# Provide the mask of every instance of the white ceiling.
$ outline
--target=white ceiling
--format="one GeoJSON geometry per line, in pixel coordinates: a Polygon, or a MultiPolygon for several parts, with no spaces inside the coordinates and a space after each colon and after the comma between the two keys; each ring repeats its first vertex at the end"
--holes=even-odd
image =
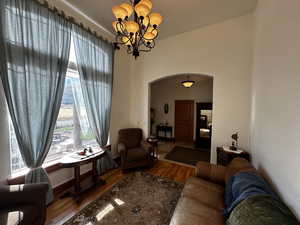
{"type": "MultiPolygon", "coordinates": [[[[164,17],[164,21],[160,28],[161,30],[159,34],[160,38],[164,38],[208,25],[216,23],[235,17],[249,13],[255,10],[257,2],[257,0],[152,0],[153,4],[153,11],[161,13],[164,17]]],[[[127,1],[125,0],[65,0],[104,27],[112,32],[113,30],[111,24],[114,19],[111,9],[113,6],[127,1]]]]}

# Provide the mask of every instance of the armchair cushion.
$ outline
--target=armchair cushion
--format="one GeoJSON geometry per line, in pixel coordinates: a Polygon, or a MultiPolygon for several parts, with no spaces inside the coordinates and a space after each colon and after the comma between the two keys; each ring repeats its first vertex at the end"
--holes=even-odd
{"type": "Polygon", "coordinates": [[[38,206],[36,207],[40,207],[40,205],[44,203],[48,189],[49,187],[47,183],[32,184],[12,185],[6,185],[2,183],[1,185],[0,183],[0,208],[2,207],[6,207],[9,205],[28,204],[32,204],[38,206]],[[33,192],[35,197],[33,199],[32,196],[33,192]]]}
{"type": "Polygon", "coordinates": [[[127,129],[121,129],[119,132],[119,142],[123,143],[126,147],[127,149],[140,147],[140,143],[143,137],[143,134],[141,129],[137,128],[129,128],[127,129]]]}
{"type": "Polygon", "coordinates": [[[141,147],[139,148],[133,148],[128,150],[126,159],[128,162],[135,161],[143,160],[148,158],[149,156],[149,152],[145,149],[141,147]]]}
{"type": "Polygon", "coordinates": [[[32,205],[19,205],[19,206],[7,208],[8,209],[0,209],[0,224],[3,225],[17,225],[36,224],[34,223],[37,219],[37,212],[36,207],[35,207],[32,205]]]}

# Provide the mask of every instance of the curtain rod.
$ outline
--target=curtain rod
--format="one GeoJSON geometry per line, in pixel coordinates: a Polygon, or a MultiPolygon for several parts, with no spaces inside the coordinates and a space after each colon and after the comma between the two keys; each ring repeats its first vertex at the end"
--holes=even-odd
{"type": "Polygon", "coordinates": [[[85,27],[83,23],[81,22],[77,22],[74,17],[70,16],[69,16],[62,10],[57,9],[55,6],[51,6],[48,2],[47,0],[33,0],[35,1],[42,6],[53,12],[62,17],[73,24],[74,24],[80,27],[96,37],[109,43],[114,45],[114,42],[111,41],[101,35],[97,35],[99,34],[94,30],[93,32],[89,26],[85,27]]]}

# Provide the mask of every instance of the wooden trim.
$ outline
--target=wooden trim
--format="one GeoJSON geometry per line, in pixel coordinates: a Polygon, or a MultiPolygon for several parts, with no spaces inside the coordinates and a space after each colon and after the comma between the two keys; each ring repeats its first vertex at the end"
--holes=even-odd
{"type": "MultiPolygon", "coordinates": [[[[10,185],[24,184],[25,182],[25,175],[21,175],[23,176],[20,176],[12,178],[7,179],[7,183],[10,185]]],[[[54,164],[44,168],[48,174],[50,174],[61,169],[64,169],[59,165],[61,164],[57,163],[55,164],[54,164]]],[[[111,150],[111,145],[106,145],[108,146],[103,147],[104,150],[111,150]]]]}

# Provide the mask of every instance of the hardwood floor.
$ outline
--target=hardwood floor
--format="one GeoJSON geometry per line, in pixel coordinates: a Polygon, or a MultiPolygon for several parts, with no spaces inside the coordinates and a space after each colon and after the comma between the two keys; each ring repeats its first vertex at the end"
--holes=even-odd
{"type": "MultiPolygon", "coordinates": [[[[96,199],[116,183],[129,174],[123,174],[120,169],[115,169],[101,177],[106,180],[106,185],[99,187],[95,188],[84,194],[82,202],[78,204],[71,198],[63,198],[65,199],[56,198],[54,202],[48,207],[47,212],[47,218],[46,225],[57,225],[61,224],[65,222],[91,202],[96,199]]],[[[153,168],[145,171],[155,175],[167,178],[175,181],[184,183],[189,177],[194,175],[194,168],[189,167],[177,164],[164,161],[158,161],[153,168]]]]}

